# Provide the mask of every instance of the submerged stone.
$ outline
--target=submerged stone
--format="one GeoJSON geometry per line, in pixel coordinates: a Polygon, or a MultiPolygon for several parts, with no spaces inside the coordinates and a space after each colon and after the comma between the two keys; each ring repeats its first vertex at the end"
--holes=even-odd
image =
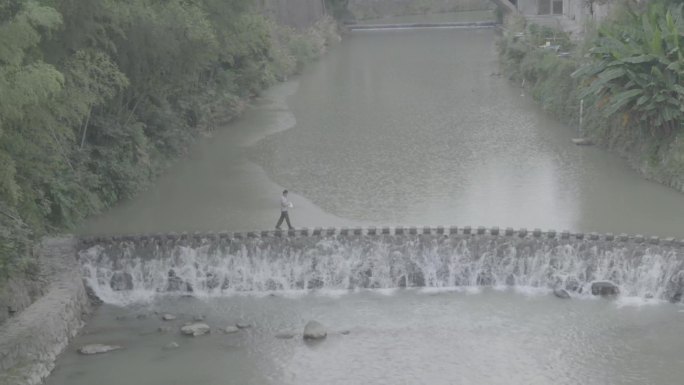
{"type": "Polygon", "coordinates": [[[101,354],[116,350],[122,349],[122,347],[117,345],[93,344],[89,344],[91,345],[86,345],[81,347],[78,351],[80,354],[87,355],[101,354]]]}
{"type": "Polygon", "coordinates": [[[294,338],[295,334],[296,333],[289,332],[283,331],[285,332],[280,332],[275,335],[276,338],[283,339],[290,339],[294,338]]]}
{"type": "Polygon", "coordinates": [[[194,323],[181,327],[181,333],[185,335],[196,337],[196,336],[200,336],[206,334],[210,332],[210,328],[207,324],[203,323],[194,323]]]}
{"type": "Polygon", "coordinates": [[[561,289],[557,288],[558,289],[554,289],[553,294],[557,297],[563,299],[569,299],[571,298],[569,294],[565,289],[561,289]]]}
{"type": "Polygon", "coordinates": [[[596,281],[591,284],[591,291],[593,295],[608,296],[613,296],[619,294],[619,287],[615,283],[608,281],[596,281]]]}
{"type": "Polygon", "coordinates": [[[571,291],[575,292],[579,290],[581,288],[581,284],[577,278],[571,277],[566,280],[565,284],[565,288],[567,291],[571,291]]]}
{"type": "Polygon", "coordinates": [[[303,336],[304,339],[315,339],[313,340],[323,339],[327,337],[327,331],[325,327],[320,323],[312,320],[308,322],[305,326],[303,336]]]}
{"type": "Polygon", "coordinates": [[[166,289],[167,292],[181,291],[184,292],[194,292],[191,284],[184,281],[182,278],[178,277],[172,268],[168,273],[166,289]]]}
{"type": "Polygon", "coordinates": [[[162,348],[165,350],[169,350],[179,348],[179,344],[175,342],[171,342],[167,344],[162,348]]]}

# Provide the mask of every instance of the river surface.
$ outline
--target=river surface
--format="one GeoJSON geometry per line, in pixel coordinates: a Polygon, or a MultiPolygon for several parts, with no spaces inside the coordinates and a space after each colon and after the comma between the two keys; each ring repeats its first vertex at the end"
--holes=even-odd
{"type": "Polygon", "coordinates": [[[577,130],[559,123],[539,109],[522,90],[498,75],[494,29],[421,29],[393,31],[358,31],[351,34],[318,63],[311,65],[304,75],[269,92],[236,124],[219,130],[196,146],[190,155],[139,198],[89,222],[82,231],[104,233],[271,229],[278,216],[278,199],[282,188],[290,189],[295,208],[290,215],[296,227],[376,224],[401,225],[475,225],[605,232],[684,237],[684,194],[641,178],[619,158],[596,147],[577,147],[570,142],[577,130]]]}
{"type": "MultiPolygon", "coordinates": [[[[684,195],[639,177],[620,159],[600,149],[572,145],[575,128],[561,125],[538,109],[527,94],[498,75],[494,29],[425,29],[415,30],[354,32],[300,77],[271,89],[235,124],[215,131],[145,194],[89,222],[81,232],[94,233],[272,229],[277,218],[280,190],[288,188],[296,208],[290,213],[296,227],[367,225],[476,225],[590,231],[684,237],[684,195]]],[[[457,288],[439,291],[422,289],[256,293],[207,299],[161,297],[146,303],[124,307],[106,305],[98,310],[84,332],[60,359],[48,385],[201,384],[441,384],[530,385],[534,384],[661,385],[680,384],[684,375],[684,313],[681,306],[625,297],[612,301],[585,297],[562,301],[542,290],[457,288]],[[303,325],[314,318],[328,326],[329,338],[320,344],[306,344],[301,337],[303,325]],[[213,329],[210,336],[183,338],[177,328],[201,314],[213,329]],[[77,347],[93,342],[121,344],[124,350],[89,358],[76,354],[77,347]],[[242,320],[253,326],[233,334],[222,334],[219,330],[242,320]],[[167,324],[158,317],[163,312],[178,314],[180,319],[167,324]],[[282,331],[295,333],[292,339],[275,338],[282,331]],[[175,350],[161,349],[172,340],[181,346],[175,350]],[[169,325],[172,332],[159,334],[158,327],[169,325]]]]}
{"type": "Polygon", "coordinates": [[[279,384],[308,385],[416,384],[443,385],[671,385],[680,384],[684,374],[684,314],[674,306],[634,307],[599,299],[562,301],[544,294],[485,289],[462,291],[406,290],[317,293],[268,296],[237,296],[206,301],[194,299],[160,299],[143,307],[118,308],[107,306],[101,309],[72,347],[61,358],[47,385],[253,385],[279,384]],[[178,335],[178,327],[200,314],[213,329],[210,335],[192,338],[178,335]],[[329,335],[325,341],[313,344],[302,341],[302,329],[309,319],[317,319],[327,327],[329,335]],[[126,349],[106,355],[85,357],[74,352],[82,344],[103,342],[122,345],[126,349]],[[219,330],[238,322],[248,323],[251,327],[232,334],[224,334],[219,330]],[[167,312],[178,315],[177,321],[160,321],[160,315],[167,312]],[[181,346],[165,351],[164,346],[175,341],[181,346]],[[158,327],[170,327],[173,332],[158,332],[158,327]],[[294,335],[291,339],[277,338],[280,333],[294,335]]]}

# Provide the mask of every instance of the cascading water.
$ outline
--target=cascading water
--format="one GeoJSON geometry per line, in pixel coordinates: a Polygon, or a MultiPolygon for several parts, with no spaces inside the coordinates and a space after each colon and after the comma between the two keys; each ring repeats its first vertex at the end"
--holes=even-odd
{"type": "Polygon", "coordinates": [[[589,294],[592,281],[608,280],[617,283],[623,295],[679,301],[684,287],[684,253],[679,245],[656,245],[644,243],[539,237],[524,237],[481,235],[414,235],[324,235],[287,237],[241,237],[237,238],[204,236],[175,238],[156,237],[97,243],[81,250],[80,257],[85,281],[104,302],[119,304],[147,299],[159,293],[192,293],[199,296],[217,296],[246,291],[259,292],[286,290],[420,287],[519,286],[542,288],[562,288],[578,294],[589,294]]]}

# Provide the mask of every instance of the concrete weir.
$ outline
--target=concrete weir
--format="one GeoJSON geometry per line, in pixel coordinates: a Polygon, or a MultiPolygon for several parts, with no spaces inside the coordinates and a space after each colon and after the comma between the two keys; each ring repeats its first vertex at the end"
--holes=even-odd
{"type": "Polygon", "coordinates": [[[577,295],[591,295],[592,282],[609,281],[618,285],[623,295],[679,302],[684,290],[684,240],[664,239],[639,235],[583,233],[476,227],[414,227],[322,228],[281,231],[164,234],[89,238],[81,240],[79,256],[87,282],[105,302],[120,303],[148,298],[160,292],[190,291],[197,295],[219,295],[223,293],[251,291],[417,287],[489,286],[523,286],[552,289],[561,288],[577,295]]]}
{"type": "Polygon", "coordinates": [[[599,282],[612,293],[680,302],[684,288],[684,240],[664,239],[639,235],[580,233],[505,228],[411,226],[407,227],[327,228],[269,231],[135,235],[48,239],[43,244],[43,253],[53,277],[48,294],[2,325],[0,332],[0,385],[38,385],[53,369],[55,359],[81,327],[90,306],[83,281],[105,302],[124,305],[131,302],[145,300],[164,292],[208,296],[250,291],[423,287],[488,286],[521,286],[542,288],[571,297],[596,294],[599,282]]]}

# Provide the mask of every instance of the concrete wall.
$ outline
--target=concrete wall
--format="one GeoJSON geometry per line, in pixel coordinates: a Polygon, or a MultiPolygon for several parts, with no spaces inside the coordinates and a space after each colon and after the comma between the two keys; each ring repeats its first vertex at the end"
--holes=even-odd
{"type": "Polygon", "coordinates": [[[22,275],[10,277],[0,290],[0,326],[10,318],[17,315],[30,306],[34,302],[45,294],[47,289],[47,284],[43,281],[37,278],[31,279],[22,275]]]}
{"type": "Polygon", "coordinates": [[[83,320],[89,309],[89,302],[82,280],[79,266],[76,261],[75,240],[71,238],[45,239],[42,244],[41,259],[47,263],[44,271],[51,279],[48,285],[47,293],[22,312],[6,321],[0,330],[0,385],[33,385],[41,383],[49,374],[54,367],[54,360],[67,346],[70,338],[74,336],[83,325],[83,320]]]}
{"type": "Polygon", "coordinates": [[[325,12],[324,0],[257,0],[257,3],[262,12],[275,20],[280,24],[289,26],[299,29],[305,29],[310,27],[323,17],[325,12]]]}
{"type": "Polygon", "coordinates": [[[425,9],[429,12],[445,12],[471,10],[484,10],[493,8],[493,3],[488,0],[350,0],[349,5],[349,9],[358,17],[373,18],[377,18],[385,16],[402,15],[420,13],[425,9]]]}
{"type": "Polygon", "coordinates": [[[538,0],[517,0],[517,8],[519,12],[523,15],[537,15],[538,13],[538,0]]]}
{"type": "MultiPolygon", "coordinates": [[[[563,15],[569,19],[574,21],[582,26],[587,22],[592,21],[600,21],[606,18],[609,14],[614,6],[615,2],[608,2],[604,4],[599,4],[598,2],[594,2],[588,5],[585,0],[563,0],[563,15]]],[[[517,9],[522,15],[529,16],[539,15],[539,0],[517,0],[517,9]]]]}

